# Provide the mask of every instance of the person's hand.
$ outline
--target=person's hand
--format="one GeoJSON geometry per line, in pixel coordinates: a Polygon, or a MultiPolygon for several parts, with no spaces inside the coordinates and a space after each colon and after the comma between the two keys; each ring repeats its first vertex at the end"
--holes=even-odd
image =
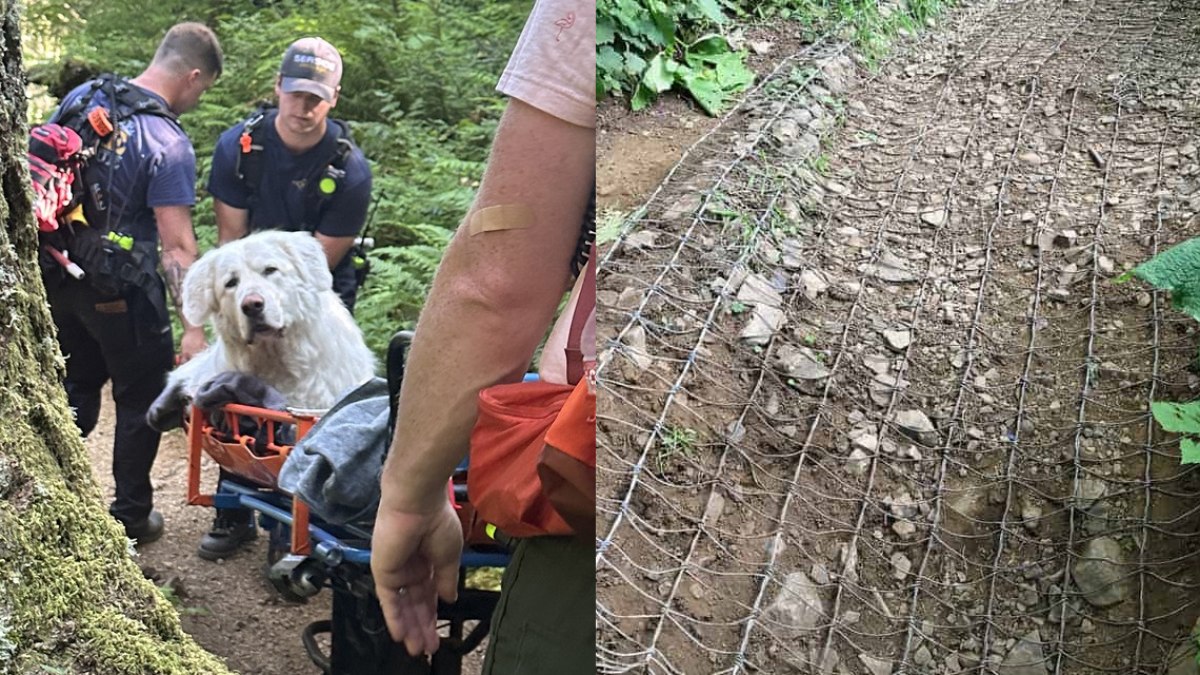
{"type": "Polygon", "coordinates": [[[207,344],[204,332],[201,327],[192,327],[184,329],[182,337],[180,348],[179,364],[185,363],[190,360],[206,348],[207,344]]]}
{"type": "Polygon", "coordinates": [[[437,597],[451,603],[456,600],[463,537],[461,523],[448,499],[443,498],[440,505],[427,514],[386,507],[386,494],[377,514],[372,541],[371,566],[377,594],[391,637],[397,642],[403,642],[410,655],[431,654],[438,648],[439,639],[436,629],[437,597]]]}

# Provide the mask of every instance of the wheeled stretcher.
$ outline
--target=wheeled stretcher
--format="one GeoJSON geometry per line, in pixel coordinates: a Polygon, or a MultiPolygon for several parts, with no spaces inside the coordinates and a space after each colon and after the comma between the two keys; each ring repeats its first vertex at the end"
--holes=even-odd
{"type": "MultiPolygon", "coordinates": [[[[460,569],[458,600],[452,604],[439,603],[438,617],[444,640],[430,662],[408,656],[403,645],[392,642],[384,623],[369,568],[371,532],[358,526],[326,524],[310,512],[304,502],[277,487],[279,472],[293,446],[281,442],[280,425],[294,425],[296,441],[308,433],[319,418],[311,414],[296,414],[230,403],[222,411],[226,424],[214,426],[207,414],[193,407],[186,423],[189,452],[187,496],[189,504],[224,508],[243,508],[255,511],[259,526],[268,533],[268,577],[283,596],[299,600],[316,594],[326,587],[333,591],[332,618],[308,625],[300,638],[310,658],[327,675],[460,675],[463,658],[486,637],[499,592],[465,587],[468,569],[506,566],[510,555],[505,547],[490,539],[475,518],[466,489],[467,463],[461,464],[447,487],[463,522],[465,542],[460,569]],[[209,454],[232,478],[221,481],[213,494],[200,491],[202,454],[209,454]],[[238,433],[247,418],[265,432],[252,437],[238,433]],[[329,633],[329,651],[321,647],[317,635],[329,633]]],[[[412,333],[398,332],[389,345],[387,371],[391,405],[389,428],[394,425],[396,396],[403,376],[404,356],[412,333]]]]}

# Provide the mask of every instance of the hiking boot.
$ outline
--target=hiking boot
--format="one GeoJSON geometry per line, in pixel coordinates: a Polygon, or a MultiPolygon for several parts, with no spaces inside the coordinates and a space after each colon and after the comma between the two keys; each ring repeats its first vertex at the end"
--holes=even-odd
{"type": "Polygon", "coordinates": [[[254,523],[253,512],[246,509],[232,509],[230,510],[218,510],[211,531],[202,537],[197,553],[200,558],[212,561],[229,557],[244,544],[255,539],[257,535],[257,529],[254,523]]]}
{"type": "Polygon", "coordinates": [[[162,514],[153,509],[146,518],[138,522],[124,525],[127,538],[136,540],[136,546],[152,542],[160,539],[164,531],[164,522],[162,514]]]}

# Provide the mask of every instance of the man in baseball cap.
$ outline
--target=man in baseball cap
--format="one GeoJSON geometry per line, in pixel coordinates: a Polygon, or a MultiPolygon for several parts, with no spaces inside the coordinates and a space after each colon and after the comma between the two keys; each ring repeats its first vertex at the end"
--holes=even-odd
{"type": "Polygon", "coordinates": [[[280,69],[280,86],[283,93],[305,92],[315,94],[327,102],[334,103],[337,94],[342,73],[342,60],[338,51],[330,43],[319,37],[306,37],[293,42],[286,51],[280,69]]]}
{"type": "MultiPolygon", "coordinates": [[[[327,40],[307,36],[292,43],[285,52],[274,86],[278,106],[265,106],[221,134],[215,146],[208,183],[221,245],[256,231],[271,229],[311,232],[323,247],[333,278],[333,287],[348,308],[353,309],[357,292],[367,269],[365,254],[356,249],[356,240],[365,225],[372,188],[372,172],[361,150],[353,143],[347,123],[329,116],[338,102],[343,65],[339,52],[327,40]]],[[[245,509],[218,509],[212,528],[200,541],[198,556],[210,560],[225,559],[257,536],[252,512],[245,509]]],[[[235,479],[222,470],[220,480],[235,479]]]]}

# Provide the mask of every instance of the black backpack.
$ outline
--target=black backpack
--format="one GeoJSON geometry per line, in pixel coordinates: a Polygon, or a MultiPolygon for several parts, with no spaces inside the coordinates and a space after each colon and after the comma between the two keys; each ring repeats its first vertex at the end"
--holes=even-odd
{"type": "MultiPolygon", "coordinates": [[[[356,147],[348,125],[342,120],[327,118],[328,123],[333,124],[338,133],[336,145],[330,157],[319,165],[323,167],[317,176],[310,176],[305,188],[303,210],[305,219],[300,228],[314,234],[331,199],[341,187],[346,174],[346,167],[356,147]]],[[[248,210],[253,211],[259,199],[263,175],[263,151],[264,123],[275,106],[271,104],[261,104],[243,124],[243,130],[238,140],[239,147],[235,169],[236,175],[248,192],[248,210]]],[[[370,221],[369,217],[358,242],[350,251],[356,276],[356,285],[362,287],[370,268],[366,243],[370,221]]]]}
{"type": "Polygon", "coordinates": [[[71,129],[79,134],[87,160],[82,163],[75,182],[82,192],[80,199],[86,199],[96,214],[103,214],[104,223],[89,223],[93,227],[101,226],[108,231],[114,224],[114,216],[111,212],[107,186],[121,157],[109,142],[122,122],[137,114],[149,114],[165,118],[178,125],[178,118],[159,98],[132,84],[125,78],[105,73],[90,83],[90,89],[85,92],[71,105],[59,111],[50,121],[71,129]],[[109,105],[89,108],[97,92],[104,92],[109,105]]]}
{"type": "Polygon", "coordinates": [[[48,133],[61,133],[65,127],[80,138],[80,151],[52,166],[55,171],[72,173],[70,199],[60,198],[54,207],[60,216],[57,229],[39,228],[40,263],[48,285],[66,275],[85,280],[105,294],[117,294],[132,286],[150,289],[156,280],[154,246],[152,242],[134,242],[131,236],[116,229],[122,214],[112,212],[108,186],[121,158],[111,142],[121,123],[136,114],[157,115],[178,124],[177,117],[156,97],[114,74],[104,74],[92,81],[89,88],[71,105],[59,110],[48,123],[31,129],[29,156],[31,167],[37,169],[35,179],[47,170],[45,147],[48,133]],[[105,94],[108,104],[92,107],[92,102],[98,91],[105,94]],[[86,203],[91,216],[90,221],[80,208],[86,203]]]}

